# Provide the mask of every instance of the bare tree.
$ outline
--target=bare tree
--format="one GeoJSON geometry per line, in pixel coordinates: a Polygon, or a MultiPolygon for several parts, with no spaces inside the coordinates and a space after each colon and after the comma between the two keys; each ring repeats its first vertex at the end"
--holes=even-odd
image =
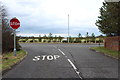
{"type": "MultiPolygon", "coordinates": [[[[12,45],[14,44],[13,41],[14,40],[13,37],[13,29],[9,27],[9,21],[7,11],[4,5],[0,2],[0,12],[1,16],[0,17],[1,17],[1,21],[2,25],[1,24],[2,29],[1,27],[2,31],[1,29],[2,39],[2,53],[8,52],[9,51],[13,51],[14,46],[12,45]]],[[[17,46],[17,51],[19,47],[18,42],[16,48],[17,46]]],[[[16,40],[16,42],[17,42],[17,41],[16,40]]]]}

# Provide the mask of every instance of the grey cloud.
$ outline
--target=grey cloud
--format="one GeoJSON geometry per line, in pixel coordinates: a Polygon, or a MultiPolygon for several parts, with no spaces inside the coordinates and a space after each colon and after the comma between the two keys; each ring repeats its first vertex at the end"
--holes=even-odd
{"type": "MultiPolygon", "coordinates": [[[[64,15],[65,12],[61,12],[64,10],[59,6],[58,8],[62,10],[58,13],[57,11],[54,15],[55,10],[60,11],[56,8],[57,6],[55,2],[53,7],[52,4],[52,3],[49,5],[44,5],[43,7],[43,3],[46,4],[47,1],[51,1],[49,0],[14,0],[8,1],[10,0],[5,0],[8,7],[8,11],[9,11],[11,17],[17,17],[19,18],[21,23],[20,32],[24,34],[25,33],[33,33],[37,34],[41,33],[46,34],[51,33],[49,32],[56,34],[67,34],[67,16],[66,14],[64,15]],[[15,4],[11,5],[12,1],[15,4]],[[50,6],[52,6],[51,8],[49,9],[50,6]],[[48,7],[46,8],[45,6],[46,6],[48,7]],[[52,10],[49,10],[51,9],[52,8],[52,10]],[[63,19],[62,17],[63,15],[63,19]]],[[[78,3],[74,6],[73,4],[72,6],[74,10],[71,12],[70,21],[70,33],[73,34],[77,35],[78,33],[85,34],[87,32],[93,33],[91,32],[93,32],[97,34],[100,34],[98,29],[96,28],[98,27],[94,27],[95,19],[93,14],[92,16],[88,13],[84,13],[86,14],[89,16],[87,17],[83,15],[85,14],[82,12],[80,12],[80,10],[77,11],[80,13],[82,13],[82,16],[77,17],[77,19],[75,18],[74,17],[76,14],[71,14],[74,13],[78,13],[76,12],[74,12],[76,8],[80,7],[80,9],[86,9],[85,12],[87,12],[87,8],[91,8],[92,7],[88,7],[89,5],[86,7],[87,6],[82,6],[86,8],[81,8],[78,3]],[[82,20],[79,19],[83,18],[82,19],[82,20]],[[72,16],[73,16],[73,18],[71,17],[72,16]],[[82,24],[79,24],[80,23],[82,24]]],[[[92,13],[94,13],[94,9],[92,9],[92,13]]],[[[74,5],[75,3],[75,1],[74,0],[74,5]]],[[[92,5],[93,6],[92,8],[94,8],[94,6],[92,5]]],[[[76,0],[76,1],[80,1],[78,0],[76,0]]],[[[91,1],[91,3],[90,6],[92,3],[91,1]]],[[[63,8],[66,6],[62,7],[63,8]]],[[[95,14],[97,13],[96,11],[95,14]]],[[[96,0],[92,0],[94,1],[96,0]]],[[[96,7],[95,9],[97,9],[96,7]]],[[[52,0],[53,1],[55,0],[52,0]]],[[[72,11],[72,8],[71,9],[72,11]]]]}

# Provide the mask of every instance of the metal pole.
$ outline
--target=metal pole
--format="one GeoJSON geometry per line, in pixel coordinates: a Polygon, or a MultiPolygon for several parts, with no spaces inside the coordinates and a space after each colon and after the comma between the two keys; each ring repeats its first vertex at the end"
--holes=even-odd
{"type": "Polygon", "coordinates": [[[69,42],[69,13],[68,15],[68,44],[69,42]]]}
{"type": "Polygon", "coordinates": [[[16,56],[16,29],[14,29],[14,56],[16,56]]]}

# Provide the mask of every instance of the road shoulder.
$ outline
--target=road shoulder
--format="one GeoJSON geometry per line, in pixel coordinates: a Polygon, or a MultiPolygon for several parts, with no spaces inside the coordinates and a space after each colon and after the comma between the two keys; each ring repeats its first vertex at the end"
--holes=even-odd
{"type": "Polygon", "coordinates": [[[2,75],[3,75],[7,72],[13,68],[18,64],[23,61],[26,57],[28,53],[26,51],[22,50],[21,50],[17,52],[17,56],[13,56],[12,54],[13,52],[10,53],[9,58],[8,55],[3,56],[2,59],[2,75]],[[10,60],[10,64],[9,62],[10,60]]]}
{"type": "Polygon", "coordinates": [[[89,48],[90,50],[103,54],[108,57],[114,58],[115,59],[119,59],[120,55],[120,52],[119,51],[115,51],[106,49],[103,47],[93,47],[89,48]]]}

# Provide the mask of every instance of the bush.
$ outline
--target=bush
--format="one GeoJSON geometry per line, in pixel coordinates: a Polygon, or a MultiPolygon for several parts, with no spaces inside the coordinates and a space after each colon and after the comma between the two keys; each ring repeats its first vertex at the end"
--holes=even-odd
{"type": "Polygon", "coordinates": [[[50,41],[49,39],[48,43],[52,42],[50,41]]]}
{"type": "Polygon", "coordinates": [[[67,43],[69,41],[64,41],[66,40],[62,41],[63,43],[67,43]]]}
{"type": "Polygon", "coordinates": [[[46,40],[43,40],[43,42],[46,42],[46,40]]]}
{"type": "Polygon", "coordinates": [[[31,42],[33,42],[33,40],[28,41],[31,42]]]}

